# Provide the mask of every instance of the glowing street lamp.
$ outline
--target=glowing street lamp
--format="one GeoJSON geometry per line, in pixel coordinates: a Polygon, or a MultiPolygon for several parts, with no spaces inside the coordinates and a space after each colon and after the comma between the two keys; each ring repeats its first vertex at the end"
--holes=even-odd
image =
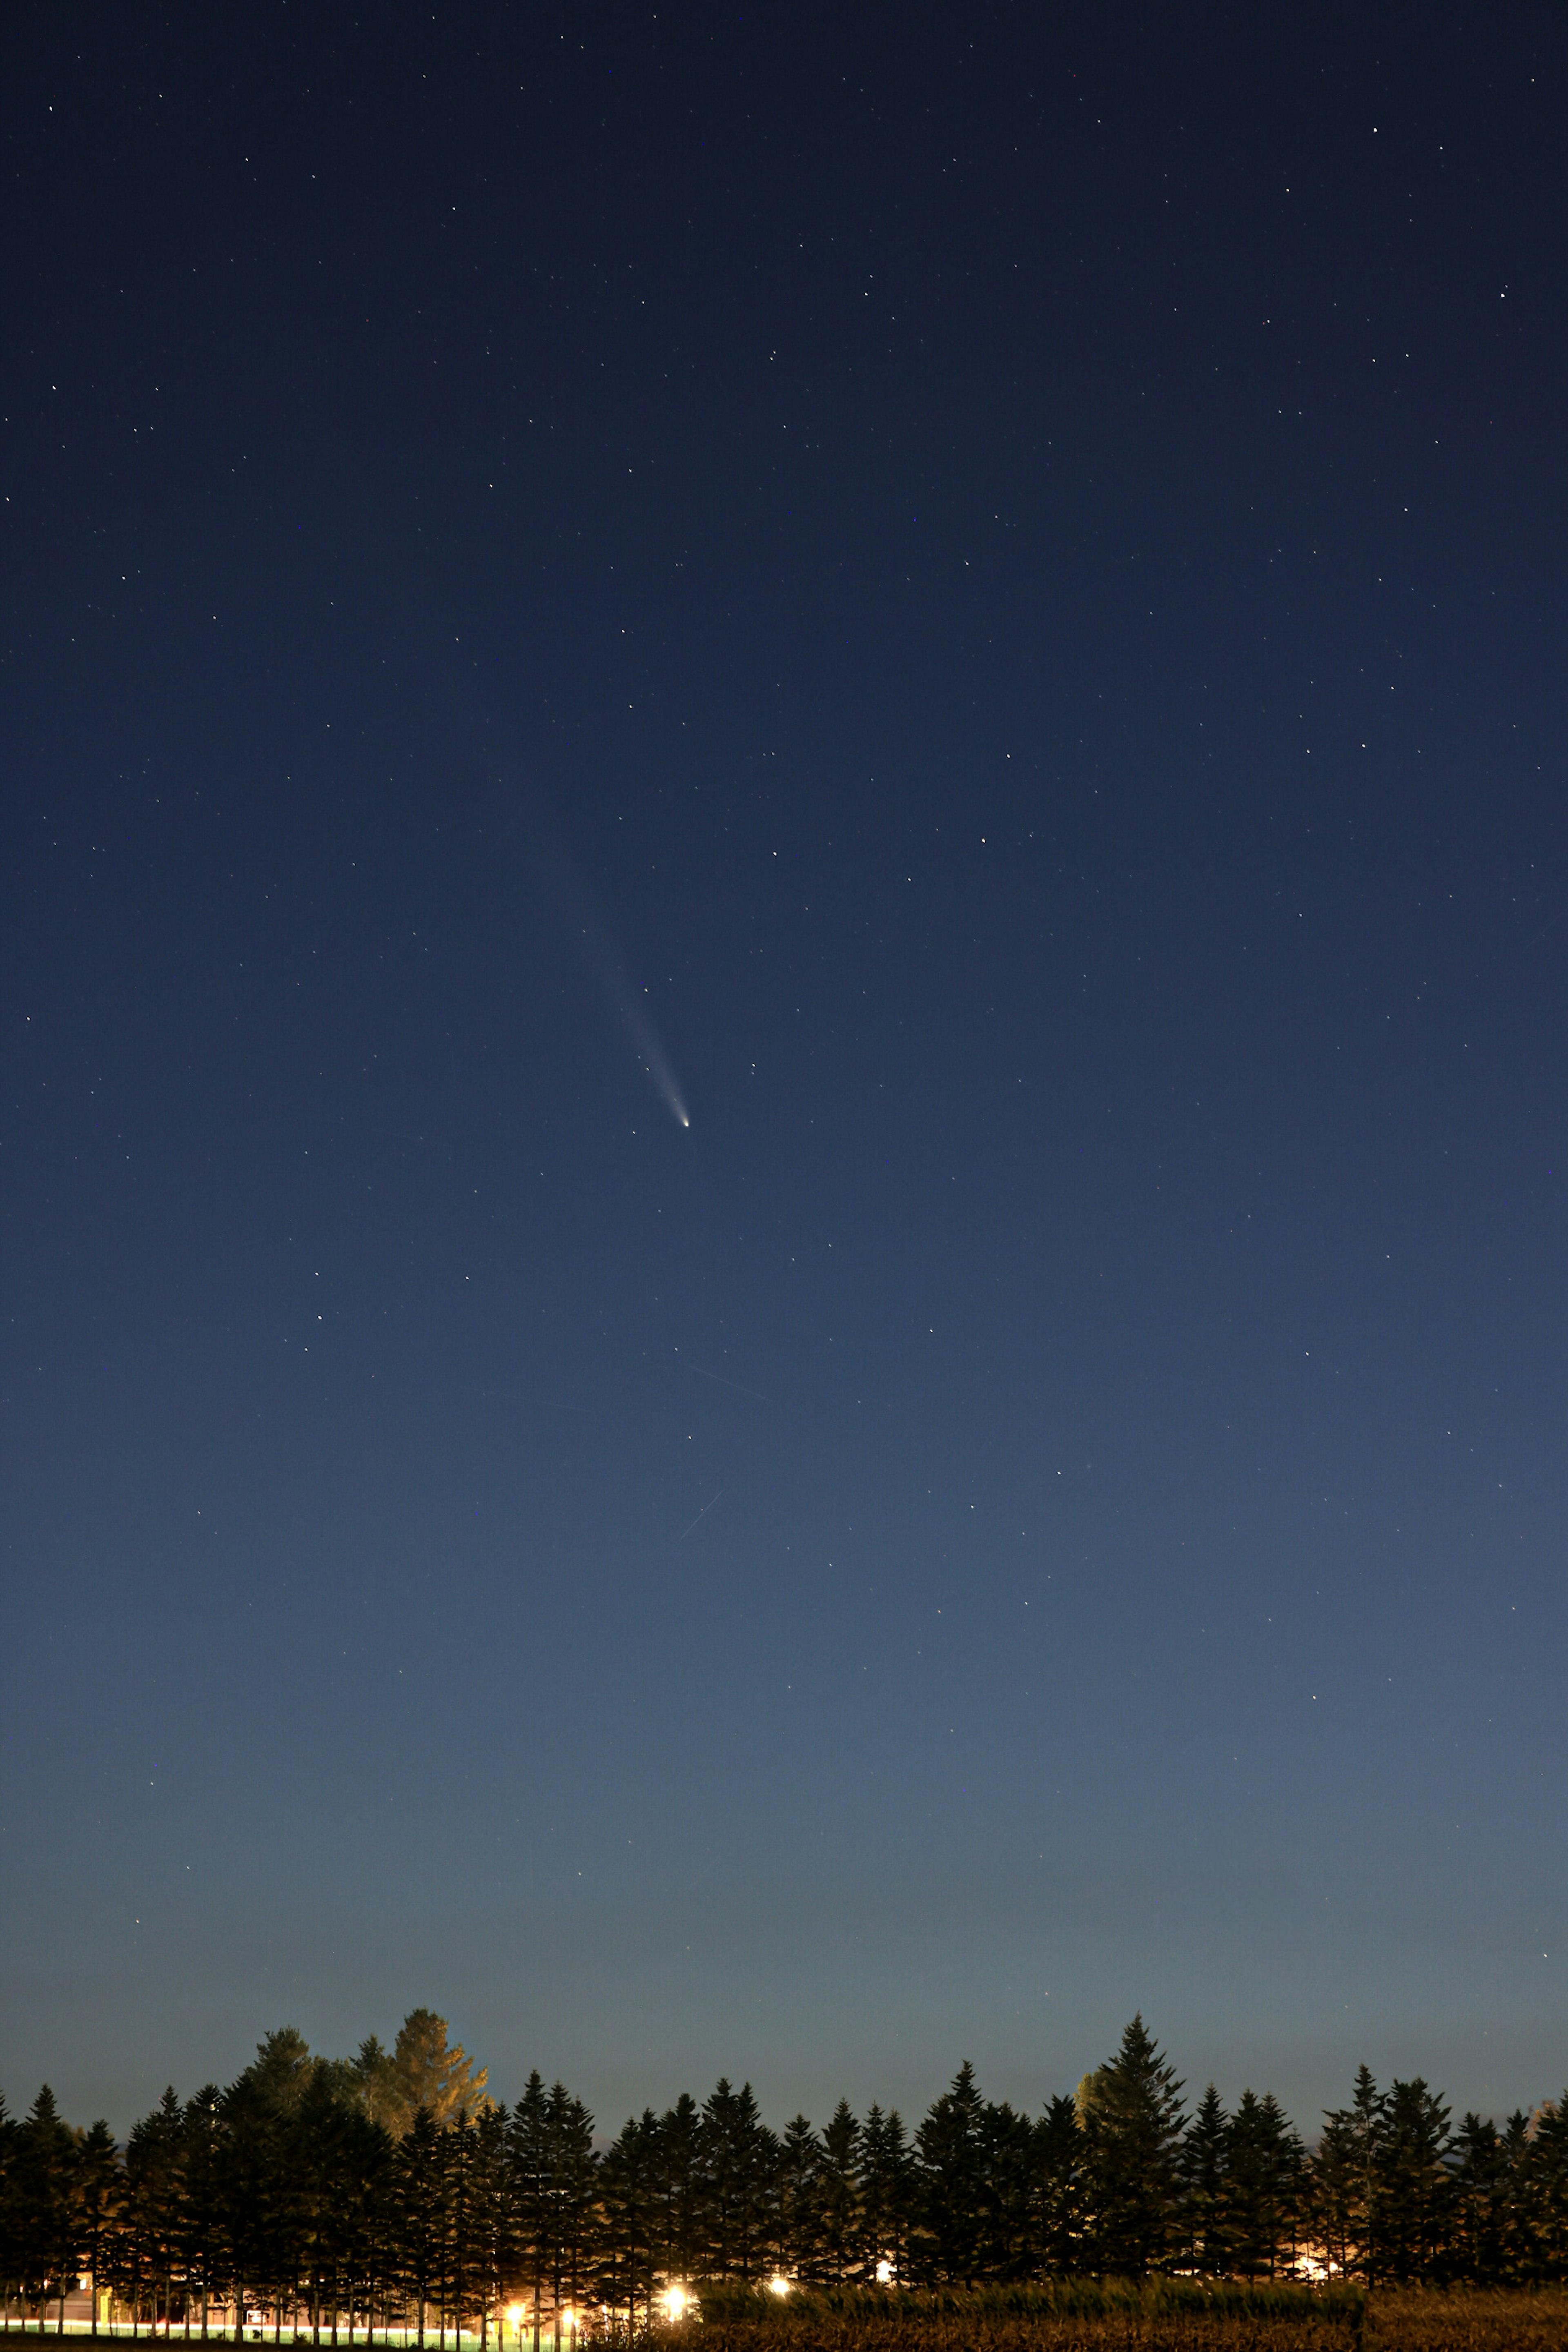
{"type": "Polygon", "coordinates": [[[682,2285],[672,2284],[664,2290],[659,2299],[665,2316],[672,2321],[679,2321],[685,2314],[692,2299],[682,2285]]]}
{"type": "Polygon", "coordinates": [[[792,2291],[793,2282],[782,2273],[775,2273],[767,2282],[768,2291],[779,2298],[786,2297],[792,2291]]]}

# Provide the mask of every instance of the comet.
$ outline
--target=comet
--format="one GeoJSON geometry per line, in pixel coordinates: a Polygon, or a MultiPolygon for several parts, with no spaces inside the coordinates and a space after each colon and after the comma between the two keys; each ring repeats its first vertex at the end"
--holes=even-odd
{"type": "Polygon", "coordinates": [[[684,1130],[690,1130],[690,1118],[682,1090],[647,1003],[648,989],[635,985],[621,952],[577,876],[563,845],[540,811],[534,811],[531,829],[539,859],[552,877],[570,935],[584,964],[630,1041],[637,1058],[676,1123],[684,1130]]]}

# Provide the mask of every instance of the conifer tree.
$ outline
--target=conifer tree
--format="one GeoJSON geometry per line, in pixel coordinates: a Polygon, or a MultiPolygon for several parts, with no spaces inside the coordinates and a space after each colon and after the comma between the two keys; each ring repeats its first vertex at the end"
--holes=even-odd
{"type": "Polygon", "coordinates": [[[1537,2115],[1527,2158],[1529,2187],[1527,2197],[1531,2237],[1541,2276],[1554,2283],[1568,2279],[1568,2094],[1566,2090],[1561,2098],[1544,2103],[1537,2115]]]}
{"type": "Polygon", "coordinates": [[[595,2200],[597,2162],[593,2147],[593,2117],[583,2103],[557,2081],[548,2096],[547,2128],[549,2179],[550,2266],[554,2308],[578,2300],[589,2263],[592,2218],[595,2200]]]}
{"type": "MultiPolygon", "coordinates": [[[[74,2188],[77,2207],[78,2251],[90,2279],[93,2323],[98,2321],[100,2294],[111,2279],[114,2236],[120,2222],[123,2182],[119,2151],[106,2120],[100,2118],[89,2128],[77,2156],[74,2188]]],[[[5,2291],[5,2279],[0,2274],[0,2294],[5,2291]]]]}
{"type": "Polygon", "coordinates": [[[1272,2093],[1260,2099],[1250,2090],[1246,2090],[1226,2131],[1222,2208],[1228,2267],[1249,2278],[1275,2275],[1282,2260],[1292,2263],[1300,2214],[1304,2154],[1272,2093]]]}
{"type": "Polygon", "coordinates": [[[1086,2135],[1080,2124],[1077,2104],[1071,2095],[1054,2095],[1036,2126],[1035,2190],[1037,2215],[1033,2234],[1041,2269],[1049,2276],[1063,2276],[1081,2266],[1087,2212],[1086,2135]]]}
{"type": "Polygon", "coordinates": [[[1094,2262],[1101,2273],[1139,2278],[1163,2263],[1179,2237],[1180,2219],[1178,2159],[1183,2126],[1182,2084],[1138,2016],[1126,2027],[1117,2054],[1098,2071],[1086,2124],[1092,2189],[1094,2262]]]}
{"type": "Polygon", "coordinates": [[[684,2092],[658,2121],[658,2195],[660,2212],[660,2268],[667,2281],[686,2285],[699,2276],[706,2241],[700,2112],[690,2095],[684,2092]]]}
{"type": "Polygon", "coordinates": [[[646,2326],[651,2315],[655,2289],[658,2207],[657,2184],[658,2123],[651,2108],[645,2108],[641,2118],[629,2118],[605,2156],[599,2170],[604,2226],[601,2242],[601,2294],[613,2310],[626,2305],[630,2333],[636,2334],[639,2307],[646,2326]]]}
{"type": "Polygon", "coordinates": [[[903,2120],[897,2109],[886,2112],[873,2103],[862,2125],[860,2154],[863,2246],[862,2269],[869,2281],[877,2281],[879,2264],[887,2263],[894,2284],[908,2278],[912,2176],[911,2154],[903,2120]]]}
{"type": "Polygon", "coordinates": [[[284,2161],[290,2179],[298,2254],[297,2280],[305,2295],[313,2340],[320,2341],[323,2302],[334,2297],[345,2247],[345,2228],[350,2217],[342,2196],[349,2110],[338,2095],[331,2067],[316,2069],[284,2128],[284,2161]]]}
{"type": "Polygon", "coordinates": [[[317,2070],[318,2063],[311,2055],[306,2040],[295,2027],[285,2027],[268,2033],[258,2046],[257,2054],[242,2079],[248,2081],[263,2107],[276,2116],[285,2116],[295,2112],[317,2070]]]}
{"type": "Polygon", "coordinates": [[[1506,2120],[1501,2136],[1504,2168],[1501,2274],[1509,2282],[1524,2282],[1538,2275],[1538,2263],[1531,2207],[1530,2159],[1532,2152],[1531,2122],[1522,2110],[1516,2109],[1506,2120]]]}
{"type": "Polygon", "coordinates": [[[1206,2087],[1182,2143],[1180,2172],[1184,2244],[1190,2267],[1206,2276],[1223,2275],[1230,2266],[1226,2221],[1226,2179],[1229,2120],[1212,2081],[1206,2087]]]}
{"type": "Polygon", "coordinates": [[[157,2108],[133,2127],[126,2148],[127,2224],[132,2240],[132,2259],[134,2281],[151,2295],[154,2321],[160,2307],[172,2318],[184,2242],[184,2111],[173,2085],[167,2087],[157,2108]]]}
{"type": "MultiPolygon", "coordinates": [[[[471,2063],[462,2046],[447,2044],[448,2022],[429,2009],[421,2007],[410,2011],[400,2027],[388,2069],[367,2071],[366,2081],[374,2080],[376,2099],[391,2110],[385,2118],[395,2132],[407,2127],[417,2106],[426,2105],[437,2130],[462,2116],[473,2118],[487,2103],[488,2071],[471,2063]]],[[[359,2063],[366,2063],[366,2048],[363,2045],[359,2063]]]]}
{"type": "Polygon", "coordinates": [[[551,2172],[549,2100],[542,2076],[535,2068],[514,2108],[507,2130],[508,2173],[510,2185],[514,2254],[521,2277],[527,2283],[531,2307],[535,2347],[539,2341],[542,2296],[549,2266],[551,2172]]]}
{"type": "Polygon", "coordinates": [[[341,2063],[344,2096],[395,2136],[405,2126],[404,2101],[394,2068],[393,2054],[387,2051],[374,2033],[363,2040],[353,2058],[341,2063]]]}
{"type": "Polygon", "coordinates": [[[820,2146],[811,2121],[799,2113],[786,2125],[781,2141],[775,2183],[774,2242],[778,2261],[786,2273],[805,2281],[817,2277],[816,2221],[816,2191],[820,2146]]]}
{"type": "Polygon", "coordinates": [[[475,2156],[473,2179],[474,2237],[474,2281],[481,2315],[481,2335],[488,2341],[490,2313],[500,2305],[510,2260],[505,2159],[507,2113],[503,2106],[491,2103],[480,2116],[475,2127],[475,2156]]]}
{"type": "Polygon", "coordinates": [[[1453,2222],[1453,2264],[1458,2274],[1474,2283],[1494,2284],[1503,2276],[1503,2244],[1506,2223],[1508,2161],[1502,2137],[1492,2120],[1467,2111],[1456,2137],[1453,2222]]]}
{"type": "Polygon", "coordinates": [[[1038,2259],[1035,2235],[1034,2171],[1037,2148],[1035,2133],[1028,2118],[1006,2103],[986,2103],[983,2107],[978,2125],[978,2190],[975,2219],[975,2276],[999,2282],[1019,2282],[1035,2274],[1038,2259]]]}
{"type": "Polygon", "coordinates": [[[260,2301],[276,2273],[273,2240],[274,2209],[280,2192],[274,2142],[279,2122],[249,2068],[223,2095],[220,2109],[221,2134],[216,2152],[216,2184],[226,2291],[233,2300],[240,2330],[249,2300],[260,2301]]]}
{"type": "Polygon", "coordinates": [[[430,2303],[439,2294],[445,2235],[444,2183],[440,2137],[429,2108],[420,2104],[398,2144],[395,2199],[399,2284],[416,2314],[416,2344],[425,2345],[430,2303]]]}
{"type": "Polygon", "coordinates": [[[182,2115],[180,2240],[179,2263],[187,2287],[186,2324],[189,2330],[191,2297],[199,2299],[200,2336],[208,2336],[210,2303],[222,2271],[222,2239],[219,2181],[219,2155],[221,2093],[216,2084],[207,2084],[186,2103],[182,2115]]]}
{"type": "Polygon", "coordinates": [[[861,2267],[862,2226],[859,2170],[861,2128],[846,2098],[841,2097],[821,2136],[817,2169],[816,2205],[817,2262],[823,2277],[840,2284],[857,2274],[861,2267]]]}
{"type": "Polygon", "coordinates": [[[1374,2218],[1375,2181],[1385,2102],[1364,2062],[1358,2070],[1350,2106],[1327,2112],[1312,2168],[1311,2188],[1317,2222],[1331,2266],[1347,2275],[1358,2274],[1370,2281],[1375,2274],[1374,2218]]]}
{"type": "Polygon", "coordinates": [[[45,2084],[15,2134],[11,2147],[11,2199],[19,2282],[24,2298],[35,2302],[42,2326],[46,2304],[55,2293],[59,2297],[58,2331],[63,2334],[65,2294],[77,2264],[76,2225],[73,2200],[76,2146],[71,2131],[59,2116],[52,2090],[45,2084]]]}
{"type": "Polygon", "coordinates": [[[948,2091],[936,2099],[916,2133],[915,2154],[919,2189],[919,2226],[913,2250],[918,2273],[931,2283],[972,2284],[977,2268],[982,2160],[980,2128],[984,2102],[970,2062],[964,2061],[948,2091]]]}
{"type": "Polygon", "coordinates": [[[708,2276],[756,2276],[769,2239],[769,2208],[778,2154],[777,2142],[762,2123],[749,2082],[738,2092],[722,2077],[702,2109],[700,2146],[707,2231],[703,2267],[708,2276]]]}
{"type": "Polygon", "coordinates": [[[1375,2255],[1379,2274],[1402,2282],[1440,2273],[1453,2202],[1453,2179],[1449,2162],[1448,2109],[1420,2077],[1391,2084],[1376,2142],[1373,2216],[1375,2255]]]}

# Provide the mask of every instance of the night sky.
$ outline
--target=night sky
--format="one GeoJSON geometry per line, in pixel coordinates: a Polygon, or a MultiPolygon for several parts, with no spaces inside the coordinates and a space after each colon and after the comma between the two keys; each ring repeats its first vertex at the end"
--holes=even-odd
{"type": "Polygon", "coordinates": [[[1363,2059],[1487,2112],[1558,2092],[1568,2071],[1564,1549],[1568,826],[1563,823],[1568,31],[1557,8],[366,9],[258,5],[8,8],[0,33],[0,2082],[15,2109],[47,2078],[77,2120],[231,2077],[279,2023],[338,2053],[428,2002],[511,2098],[535,2064],[616,2126],[630,2108],[748,2076],[773,2121],[847,2096],[921,2111],[968,2055],[986,2092],[1037,2106],[1104,2057],[1139,2008],[1192,2086],[1273,2087],[1309,2133],[1363,2059]]]}

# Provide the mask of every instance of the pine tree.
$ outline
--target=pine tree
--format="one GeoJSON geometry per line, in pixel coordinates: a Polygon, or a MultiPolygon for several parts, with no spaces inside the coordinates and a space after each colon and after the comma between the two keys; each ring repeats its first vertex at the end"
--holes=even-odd
{"type": "Polygon", "coordinates": [[[491,2103],[479,2116],[477,2124],[473,2179],[474,2279],[481,2314],[481,2334],[488,2342],[490,2314],[500,2305],[510,2260],[505,2155],[508,2116],[504,2106],[491,2103]]]}
{"type": "Polygon", "coordinates": [[[913,2251],[919,2274],[931,2283],[972,2284],[977,2269],[982,2157],[980,2127],[984,2102],[970,2062],[964,2061],[948,2091],[936,2099],[916,2133],[915,2147],[919,2203],[919,2225],[913,2251]]]}
{"type": "Polygon", "coordinates": [[[1504,2242],[1507,2215],[1508,2159],[1501,2136],[1491,2120],[1467,2111],[1455,2139],[1457,2163],[1454,2175],[1453,2260],[1458,2274],[1475,2284],[1496,2284],[1504,2274],[1504,2242]]]}
{"type": "MultiPolygon", "coordinates": [[[[426,2106],[438,2131],[460,2116],[472,2119],[487,2103],[488,2070],[475,2066],[460,2045],[447,2044],[447,2021],[425,2007],[408,2013],[400,2028],[388,2070],[367,2072],[366,2080],[375,2084],[375,2097],[392,2111],[384,2116],[395,2133],[407,2127],[417,2106],[426,2106]]],[[[359,2064],[366,2063],[366,2045],[362,2045],[359,2064]]]]}
{"type": "Polygon", "coordinates": [[[861,2223],[863,2234],[862,2271],[870,2282],[878,2281],[880,2264],[887,2264],[889,2283],[905,2283],[910,2270],[910,2235],[913,2182],[912,2158],[903,2121],[897,2109],[884,2113],[875,2103],[868,2111],[861,2131],[861,2223]]]}
{"type": "Polygon", "coordinates": [[[184,2287],[181,2262],[184,2241],[184,2110],[172,2084],[165,2090],[158,2107],[132,2128],[126,2150],[126,2215],[135,2286],[150,2293],[154,2320],[161,2306],[172,2321],[177,2280],[184,2287]]]}
{"type": "Polygon", "coordinates": [[[1310,2174],[1310,2189],[1315,2218],[1331,2267],[1371,2281],[1376,2271],[1374,2213],[1376,2168],[1383,2130],[1385,2101],[1364,2063],[1358,2070],[1350,2107],[1327,2112],[1310,2174]]]}
{"type": "Polygon", "coordinates": [[[24,2298],[37,2304],[41,2327],[47,2303],[54,2294],[59,2296],[59,2332],[63,2333],[65,2294],[77,2265],[76,2226],[73,2198],[76,2146],[71,2131],[59,2116],[51,2088],[45,2084],[16,2132],[11,2149],[11,2206],[16,2242],[14,2258],[24,2298]]]}
{"type": "Polygon", "coordinates": [[[365,2314],[367,2338],[374,2337],[374,2315],[379,2305],[384,2314],[389,2297],[395,2288],[397,2263],[395,2229],[395,2144],[384,2125],[362,2113],[352,2115],[346,2134],[347,2165],[348,2241],[351,2285],[351,2335],[353,2301],[360,2301],[365,2314]]]}
{"type": "Polygon", "coordinates": [[[17,2126],[4,2097],[0,2093],[0,2327],[9,2325],[7,2316],[19,2270],[19,2242],[16,2210],[16,2155],[17,2126]]]}
{"type": "Polygon", "coordinates": [[[1087,2135],[1092,2188],[1094,2260],[1100,2273],[1138,2278],[1163,2265],[1180,2240],[1179,2152],[1183,2128],[1182,2086],[1138,2015],[1125,2029],[1118,2054],[1096,2073],[1094,2094],[1087,2104],[1087,2135]]]}
{"type": "Polygon", "coordinates": [[[1449,2163],[1448,2108],[1420,2078],[1391,2084],[1376,2144],[1373,2218],[1375,2257],[1380,2274],[1403,2282],[1439,2274],[1444,2265],[1453,2200],[1453,2179],[1449,2163]]]}
{"type": "Polygon", "coordinates": [[[1301,2208],[1305,2153],[1271,2093],[1261,2099],[1247,2089],[1229,2123],[1226,2139],[1223,2211],[1228,2266],[1249,2278],[1276,2275],[1281,2262],[1292,2265],[1301,2208]]]}
{"type": "Polygon", "coordinates": [[[542,2290],[549,2268],[551,2150],[548,2095],[537,2068],[531,2073],[522,2095],[514,2106],[507,2134],[508,2168],[513,2224],[513,2250],[520,2277],[527,2283],[531,2305],[535,2347],[539,2344],[542,2290]]]}
{"type": "Polygon", "coordinates": [[[660,2221],[660,2268],[667,2282],[686,2286],[699,2276],[707,2238],[704,2182],[701,2158],[701,2114],[690,2095],[684,2092],[659,2120],[658,2146],[660,2221]]]}
{"type": "Polygon", "coordinates": [[[593,2118],[587,2108],[557,2081],[550,2092],[547,2116],[551,2281],[555,2309],[578,2300],[588,2265],[592,2221],[595,2200],[597,2163],[593,2146],[593,2118]]]}
{"type": "MultiPolygon", "coordinates": [[[[98,2325],[100,2292],[108,2284],[111,2270],[113,2239],[120,2222],[123,2181],[119,2152],[106,2120],[99,2119],[89,2129],[79,2151],[75,2171],[79,2251],[91,2281],[93,2323],[98,2325]]],[[[5,2278],[0,2269],[0,2294],[5,2290],[5,2278]]]]}
{"type": "Polygon", "coordinates": [[[1557,2283],[1568,2278],[1568,2093],[1560,2099],[1544,2103],[1537,2115],[1528,2158],[1530,2221],[1532,2248],[1540,2276],[1557,2283]]]}
{"type": "Polygon", "coordinates": [[[400,2285],[416,2313],[416,2343],[425,2344],[429,2305],[439,2291],[446,2224],[441,2137],[429,2109],[420,2104],[397,2147],[395,2207],[400,2285]]]}
{"type": "Polygon", "coordinates": [[[817,2180],[821,2152],[818,2138],[808,2118],[799,2113],[787,2124],[782,2137],[775,2182],[774,2243],[781,2268],[790,2275],[811,2282],[818,2276],[817,2241],[817,2180]]]}
{"type": "Polygon", "coordinates": [[[1037,2214],[1033,2233],[1040,2267],[1047,2276],[1062,2276],[1080,2267],[1086,2222],[1087,2175],[1087,2136],[1080,2124],[1077,2104],[1070,2095],[1053,2096],[1035,2127],[1035,2193],[1037,2214]]]}
{"type": "Polygon", "coordinates": [[[722,2077],[701,2111],[701,2152],[707,2225],[704,2270],[710,2276],[757,2276],[769,2236],[769,2213],[778,2156],[778,2144],[762,2123],[749,2082],[738,2092],[722,2077]]]}
{"type": "Polygon", "coordinates": [[[321,2067],[313,2073],[296,2108],[286,2119],[283,2143],[296,2225],[297,2280],[306,2297],[313,2338],[320,2339],[323,2301],[334,2295],[344,2251],[344,2228],[348,2219],[341,2195],[350,2111],[337,2095],[331,2068],[321,2067]]]}
{"type": "Polygon", "coordinates": [[[983,2108],[978,2126],[979,2184],[976,2216],[975,2271],[977,2278],[1003,2283],[1024,2281],[1036,2273],[1039,2260],[1035,2233],[1034,2170],[1037,2141],[1031,2121],[1006,2103],[987,2103],[983,2108]]]}
{"type": "Polygon", "coordinates": [[[344,2095],[395,2137],[405,2125],[403,2096],[397,2081],[393,2056],[374,2034],[363,2039],[353,2059],[342,2063],[344,2095]]]}
{"type": "Polygon", "coordinates": [[[257,2054],[242,2079],[252,2086],[264,2107],[276,2116],[290,2115],[299,2105],[320,2064],[310,2053],[307,2042],[295,2027],[284,2027],[268,2033],[258,2046],[257,2054]]]}
{"type": "Polygon", "coordinates": [[[600,2190],[603,2217],[601,2295],[613,2310],[626,2305],[630,2336],[636,2335],[639,2305],[647,2326],[650,2322],[657,2283],[656,2249],[658,2232],[658,2123],[652,2109],[645,2109],[640,2118],[629,2118],[605,2156],[600,2168],[600,2190]]]}
{"type": "Polygon", "coordinates": [[[1181,2145],[1182,2213],[1187,2262],[1194,2270],[1209,2276],[1224,2275],[1231,2266],[1226,2229],[1226,2181],[1229,2121],[1214,2084],[1209,2083],[1181,2145]]]}
{"type": "Polygon", "coordinates": [[[199,2297],[201,2336],[208,2335],[210,2302],[223,2268],[219,2158],[222,2095],[216,2084],[207,2084],[185,2105],[182,2120],[181,2166],[183,2189],[180,2220],[180,2267],[187,2284],[187,2330],[189,2326],[189,2295],[199,2297]]]}
{"type": "Polygon", "coordinates": [[[816,2188],[817,2256],[823,2276],[840,2284],[858,2273],[862,2263],[859,2162],[862,2130],[847,2100],[841,2097],[821,2137],[816,2188]]]}
{"type": "Polygon", "coordinates": [[[1531,2162],[1532,2145],[1531,2120],[1518,2108],[1507,2118],[1501,2137],[1504,2168],[1502,2233],[1502,2275],[1510,2282],[1521,2283],[1540,2275],[1531,2204],[1531,2162]]]}

